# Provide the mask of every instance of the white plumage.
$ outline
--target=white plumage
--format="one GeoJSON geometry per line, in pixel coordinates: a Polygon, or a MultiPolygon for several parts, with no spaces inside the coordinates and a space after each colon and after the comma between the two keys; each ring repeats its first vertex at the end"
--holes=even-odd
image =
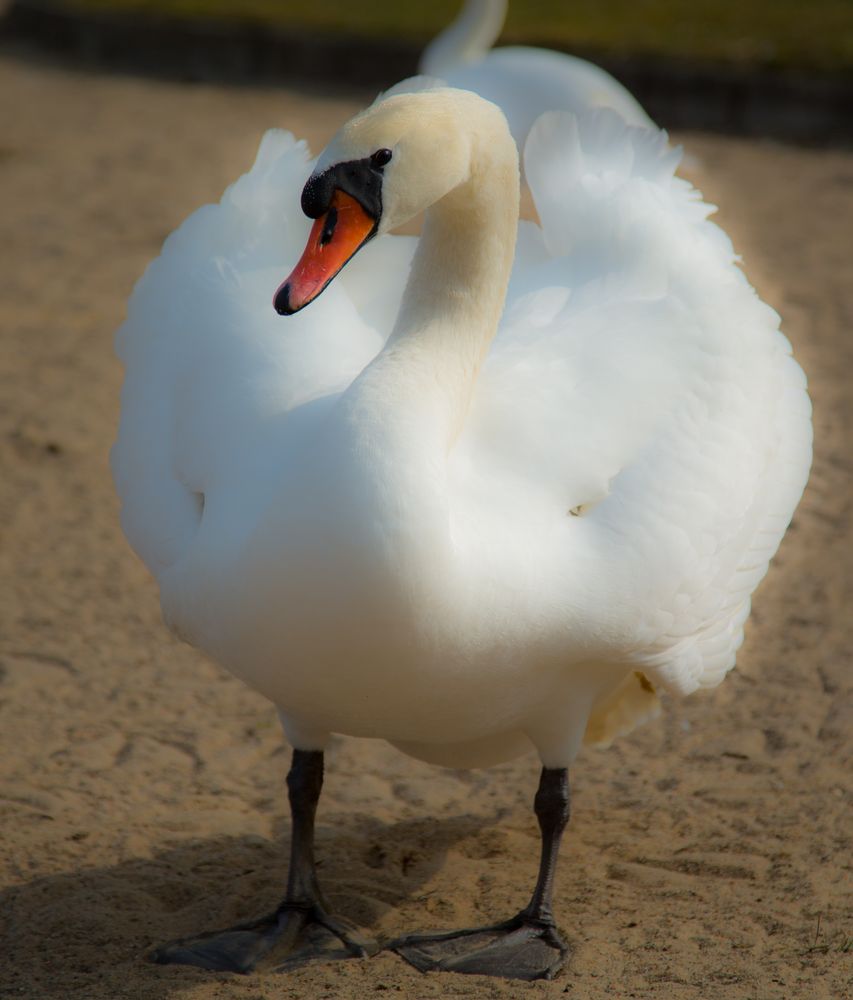
{"type": "MultiPolygon", "coordinates": [[[[471,408],[455,413],[443,438],[442,389],[411,373],[387,345],[418,238],[383,234],[366,246],[309,309],[283,320],[270,307],[270,297],[303,248],[309,226],[299,210],[299,192],[313,165],[306,148],[283,131],[265,135],[252,170],[174,232],[135,290],[116,346],[126,368],[120,431],[112,457],[124,531],[160,584],[164,615],[172,627],[276,702],[294,745],[315,750],[334,732],[386,738],[416,757],[459,766],[492,763],[536,746],[547,767],[566,766],[582,738],[606,742],[656,711],[656,685],[683,694],[718,683],[735,662],[752,593],[781,539],[808,476],[811,435],[806,383],[772,310],[758,299],[698,193],[672,174],[679,160],[661,132],[628,127],[616,114],[600,110],[579,118],[555,111],[540,118],[527,141],[524,166],[543,227],[522,221],[505,309],[482,367],[470,361],[471,408]]],[[[489,104],[436,91],[493,128],[489,104]]],[[[488,217],[477,237],[489,247],[488,217]]]]}

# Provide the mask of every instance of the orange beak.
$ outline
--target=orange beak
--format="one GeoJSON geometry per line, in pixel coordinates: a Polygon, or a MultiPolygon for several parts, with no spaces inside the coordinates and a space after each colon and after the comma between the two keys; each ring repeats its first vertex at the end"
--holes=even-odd
{"type": "Polygon", "coordinates": [[[351,258],[375,233],[378,223],[369,215],[358,201],[340,189],[336,189],[327,212],[314,221],[305,251],[291,274],[279,287],[274,296],[273,306],[280,315],[290,315],[302,309],[317,297],[351,258]]]}

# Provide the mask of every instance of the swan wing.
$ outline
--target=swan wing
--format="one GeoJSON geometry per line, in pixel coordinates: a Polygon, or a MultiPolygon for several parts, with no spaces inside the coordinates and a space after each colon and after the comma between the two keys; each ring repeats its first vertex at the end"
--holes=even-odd
{"type": "MultiPolygon", "coordinates": [[[[805,484],[811,455],[810,407],[803,375],[779,329],[779,316],[759,300],[739,269],[729,238],[706,218],[712,210],[686,182],[673,176],[679,153],[667,147],[665,134],[629,127],[613,112],[599,111],[579,119],[561,112],[540,117],[525,147],[525,166],[543,228],[523,223],[504,318],[481,375],[470,418],[453,457],[453,482],[462,508],[488,518],[483,497],[501,497],[494,514],[512,523],[527,559],[541,561],[528,572],[545,576],[548,591],[563,595],[556,614],[603,655],[633,664],[657,681],[682,693],[717,683],[734,663],[752,591],[767,569],[805,484]]],[[[491,526],[508,537],[508,524],[491,526]]]]}
{"type": "Polygon", "coordinates": [[[390,332],[408,272],[414,239],[400,236],[370,243],[311,309],[284,320],[273,311],[271,296],[301,254],[311,223],[300,210],[300,191],[313,165],[307,147],[287,132],[272,130],[263,137],[253,168],[228,188],[219,203],[198,209],[170,236],[137,285],[129,302],[127,317],[116,338],[116,350],[125,367],[119,433],[110,459],[122,506],[122,524],[128,539],[156,576],[175,564],[191,549],[200,529],[202,511],[214,515],[218,539],[235,530],[249,531],[286,464],[283,455],[296,414],[316,411],[339,394],[375,355],[390,332]]]}

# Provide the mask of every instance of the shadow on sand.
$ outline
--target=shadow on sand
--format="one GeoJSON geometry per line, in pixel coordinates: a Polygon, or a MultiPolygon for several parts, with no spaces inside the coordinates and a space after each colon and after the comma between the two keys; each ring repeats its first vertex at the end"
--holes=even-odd
{"type": "MultiPolygon", "coordinates": [[[[133,858],[114,865],[40,877],[0,894],[3,960],[0,975],[0,995],[55,1000],[94,996],[143,996],[148,1000],[165,1000],[202,981],[229,975],[151,963],[147,957],[157,944],[198,931],[221,928],[269,912],[280,900],[285,878],[289,836],[277,843],[254,836],[214,838],[169,846],[147,858],[133,858]],[[133,993],[125,992],[132,979],[133,993]]],[[[369,938],[375,938],[379,917],[406,899],[417,898],[455,843],[483,829],[483,817],[465,816],[448,820],[422,819],[385,825],[369,816],[348,817],[345,831],[320,825],[316,839],[321,881],[332,910],[361,927],[369,938]]]]}

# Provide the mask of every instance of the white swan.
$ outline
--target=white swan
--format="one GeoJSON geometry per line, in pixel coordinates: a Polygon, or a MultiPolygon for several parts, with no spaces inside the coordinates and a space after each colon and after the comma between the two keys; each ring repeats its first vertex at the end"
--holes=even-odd
{"type": "Polygon", "coordinates": [[[296,201],[310,167],[306,148],[284,132],[267,133],[252,170],[175,232],[137,286],[117,342],[126,369],[119,436],[112,456],[125,533],[158,579],[166,621],[276,703],[295,753],[289,777],[294,841],[286,900],[276,913],[244,927],[165,946],[157,959],[245,971],[304,929],[315,946],[319,926],[357,955],[365,946],[324,910],[313,867],[312,828],[329,733],[385,738],[415,757],[455,766],[486,765],[535,748],[544,764],[535,806],[543,832],[542,867],[531,902],[516,918],[485,931],[403,939],[393,945],[417,966],[533,978],[554,974],[566,953],[549,908],[554,864],[568,809],[567,769],[585,739],[606,742],[656,712],[658,686],[683,694],[718,683],[734,663],[750,601],[802,493],[810,460],[810,409],[804,381],[772,309],[761,303],[737,266],[731,245],[691,186],[672,175],[678,158],[663,134],[630,128],[614,113],[547,114],[533,128],[524,157],[542,226],[518,222],[518,167],[515,147],[499,109],[467,91],[438,89],[386,97],[344,126],[314,166],[301,201],[315,221],[301,260],[308,229],[296,201]],[[421,240],[385,234],[427,208],[421,240]]]}
{"type": "Polygon", "coordinates": [[[647,113],[627,89],[602,68],[586,60],[564,53],[526,46],[504,46],[492,49],[503,27],[509,0],[466,0],[457,18],[425,48],[419,64],[419,72],[442,80],[452,87],[470,90],[499,105],[504,112],[519,149],[523,150],[526,137],[538,117],[548,110],[563,110],[578,114],[597,108],[610,108],[620,114],[630,126],[655,127],[647,113]]]}

